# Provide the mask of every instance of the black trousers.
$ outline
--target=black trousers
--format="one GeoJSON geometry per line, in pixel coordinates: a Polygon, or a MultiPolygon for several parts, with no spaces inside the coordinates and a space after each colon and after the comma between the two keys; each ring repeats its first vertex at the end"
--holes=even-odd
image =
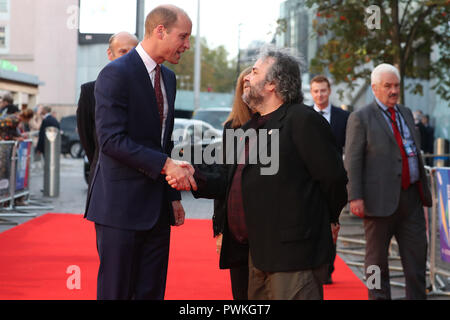
{"type": "Polygon", "coordinates": [[[119,229],[97,224],[95,225],[97,240],[97,248],[100,260],[100,265],[98,273],[97,300],[164,300],[169,253],[170,233],[169,218],[166,210],[166,214],[161,214],[156,225],[150,230],[140,231],[119,229]]]}
{"type": "Polygon", "coordinates": [[[232,288],[233,300],[248,300],[248,289],[249,273],[249,269],[247,264],[246,266],[231,268],[230,271],[231,284],[232,288]]]}
{"type": "Polygon", "coordinates": [[[366,240],[366,250],[365,261],[366,279],[373,279],[375,272],[377,266],[381,272],[380,285],[378,289],[374,280],[369,289],[369,299],[376,300],[391,299],[389,274],[388,263],[388,253],[390,242],[393,235],[395,237],[399,247],[399,251],[404,272],[406,288],[406,298],[415,300],[426,299],[426,282],[425,277],[426,267],[427,247],[426,228],[424,214],[419,192],[418,187],[415,183],[407,189],[401,191],[399,206],[392,216],[384,217],[364,217],[364,225],[366,240]]]}
{"type": "Polygon", "coordinates": [[[336,257],[337,251],[337,244],[333,244],[332,253],[332,258],[328,268],[328,277],[330,278],[335,269],[334,265],[336,257]]]}

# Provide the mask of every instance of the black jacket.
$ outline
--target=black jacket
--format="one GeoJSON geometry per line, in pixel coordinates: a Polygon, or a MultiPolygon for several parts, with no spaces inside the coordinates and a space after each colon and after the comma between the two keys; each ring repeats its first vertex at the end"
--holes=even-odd
{"type": "MultiPolygon", "coordinates": [[[[226,194],[218,194],[214,196],[214,212],[212,220],[213,222],[213,235],[216,236],[223,234],[219,265],[223,269],[234,268],[244,266],[248,266],[248,258],[249,250],[248,245],[235,241],[228,228],[227,211],[228,189],[226,194]]],[[[214,177],[217,179],[227,178],[226,185],[231,184],[233,176],[228,174],[228,171],[233,170],[233,166],[225,164],[221,165],[214,164],[210,165],[197,166],[196,169],[199,169],[203,174],[203,176],[214,177]]],[[[226,129],[232,129],[231,125],[232,121],[228,121],[224,126],[224,131],[222,136],[223,146],[226,145],[226,129]]],[[[226,154],[224,152],[223,155],[224,164],[226,159],[226,154]]]]}
{"type": "Polygon", "coordinates": [[[51,127],[55,127],[59,129],[60,129],[60,126],[58,120],[51,115],[48,115],[48,116],[44,118],[40,127],[39,134],[38,142],[36,148],[36,150],[42,152],[40,153],[44,154],[45,148],[45,134],[46,128],[51,127]]]}
{"type": "Polygon", "coordinates": [[[7,105],[3,108],[0,109],[0,118],[2,115],[4,116],[16,113],[20,111],[18,107],[18,106],[12,104],[8,104],[10,105],[7,105]]]}
{"type": "Polygon", "coordinates": [[[337,107],[332,106],[331,110],[331,114],[330,123],[332,131],[336,139],[339,149],[342,153],[345,146],[346,129],[348,118],[350,114],[349,112],[337,107]]]}
{"type": "Polygon", "coordinates": [[[89,182],[91,182],[95,169],[98,158],[98,141],[96,133],[95,120],[95,98],[94,93],[95,85],[95,81],[84,83],[81,87],[81,91],[78,103],[77,113],[77,127],[81,143],[89,161],[91,170],[90,171],[89,182]]]}
{"type": "MultiPolygon", "coordinates": [[[[258,131],[265,129],[275,137],[278,129],[279,137],[279,150],[272,148],[271,139],[267,140],[267,149],[278,156],[278,169],[274,175],[262,175],[260,169],[271,166],[260,163],[245,165],[242,177],[243,202],[249,236],[249,248],[255,267],[265,272],[284,272],[311,269],[331,262],[333,244],[330,223],[338,221],[341,210],[347,202],[347,193],[346,189],[347,177],[336,141],[326,120],[312,109],[304,105],[286,104],[273,112],[272,116],[258,131]]],[[[197,192],[193,192],[195,197],[215,198],[219,195],[227,199],[229,188],[237,165],[225,165],[226,169],[225,173],[215,172],[205,172],[206,179],[197,192]]],[[[223,256],[228,252],[222,243],[223,256]]],[[[226,257],[221,257],[221,265],[225,264],[226,257]]],[[[246,129],[246,124],[241,128],[246,129]]]]}

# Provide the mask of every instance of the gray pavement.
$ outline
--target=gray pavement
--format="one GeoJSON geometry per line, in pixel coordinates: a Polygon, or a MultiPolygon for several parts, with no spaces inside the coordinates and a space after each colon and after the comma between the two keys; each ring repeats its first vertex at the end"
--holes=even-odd
{"type": "MultiPolygon", "coordinates": [[[[61,156],[60,187],[60,196],[55,198],[44,197],[42,192],[43,186],[43,164],[35,161],[32,165],[30,185],[31,197],[30,206],[34,206],[33,210],[16,211],[19,213],[24,213],[39,216],[49,212],[58,213],[80,214],[84,212],[85,203],[87,192],[87,185],[84,180],[82,159],[74,159],[61,156]],[[47,207],[40,210],[40,206],[47,207]]],[[[350,267],[359,278],[364,282],[364,270],[362,266],[364,262],[364,231],[362,227],[362,220],[351,215],[345,209],[341,216],[341,229],[338,242],[338,254],[350,267]]],[[[187,219],[211,219],[213,211],[213,201],[204,199],[194,199],[190,192],[182,192],[182,203],[185,210],[187,219]]],[[[391,287],[393,299],[404,299],[404,281],[396,245],[394,240],[390,254],[390,266],[399,269],[391,271],[391,281],[395,284],[391,287]]],[[[0,215],[0,233],[33,218],[33,216],[23,217],[5,218],[4,210],[0,215]]],[[[450,264],[440,261],[439,256],[436,260],[439,267],[450,273],[450,264]]],[[[450,292],[447,277],[441,276],[442,282],[450,292]]],[[[429,296],[429,299],[450,299],[448,296],[429,296]]]]}

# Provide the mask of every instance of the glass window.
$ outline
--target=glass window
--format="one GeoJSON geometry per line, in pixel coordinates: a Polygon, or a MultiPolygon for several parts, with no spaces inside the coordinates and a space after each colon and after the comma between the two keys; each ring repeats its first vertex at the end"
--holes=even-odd
{"type": "Polygon", "coordinates": [[[6,26],[0,26],[0,49],[6,49],[7,47],[7,37],[6,26]]]}
{"type": "Polygon", "coordinates": [[[9,7],[8,2],[10,1],[6,0],[0,0],[0,13],[8,13],[9,11],[9,7]]]}

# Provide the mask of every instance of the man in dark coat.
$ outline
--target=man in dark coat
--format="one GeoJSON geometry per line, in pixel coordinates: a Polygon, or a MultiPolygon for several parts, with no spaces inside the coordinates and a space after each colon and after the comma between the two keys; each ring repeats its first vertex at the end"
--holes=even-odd
{"type": "MultiPolygon", "coordinates": [[[[81,87],[81,91],[78,103],[77,114],[77,125],[80,141],[82,145],[90,164],[91,170],[90,169],[89,183],[91,182],[92,178],[98,158],[98,140],[95,131],[95,99],[94,95],[95,81],[85,83],[81,87]]],[[[119,32],[111,37],[109,43],[109,47],[107,51],[108,59],[112,61],[126,54],[138,45],[138,40],[135,35],[125,32],[119,32]]]]}
{"type": "MultiPolygon", "coordinates": [[[[331,86],[329,81],[324,75],[318,75],[311,80],[310,87],[311,95],[314,101],[313,107],[315,111],[319,112],[329,123],[341,153],[343,153],[345,143],[346,129],[348,118],[350,113],[342,109],[332,105],[329,100],[331,92],[331,86]]],[[[336,243],[334,246],[333,260],[329,267],[329,276],[326,283],[331,285],[332,281],[332,274],[334,270],[334,262],[336,254],[336,243]]],[[[339,229],[339,225],[337,224],[333,227],[339,229]]]]}
{"type": "MultiPolygon", "coordinates": [[[[346,186],[347,180],[341,155],[330,127],[324,118],[310,108],[302,104],[300,70],[298,60],[282,49],[269,49],[262,54],[253,67],[252,72],[245,78],[243,99],[255,113],[251,120],[241,127],[246,136],[240,136],[238,129],[228,133],[226,151],[238,141],[237,162],[227,161],[229,167],[225,174],[195,173],[199,191],[193,192],[195,197],[215,198],[221,193],[227,200],[228,228],[235,242],[249,245],[249,276],[248,299],[323,299],[323,285],[328,272],[328,265],[331,261],[334,236],[330,224],[338,222],[340,213],[347,200],[346,186]],[[270,162],[266,161],[267,154],[271,155],[270,162]],[[253,152],[258,145],[257,155],[253,152]]],[[[171,186],[177,188],[177,182],[168,175],[167,180],[171,186]]],[[[227,244],[223,242],[222,249],[224,255],[228,251],[227,244]]]]}
{"type": "Polygon", "coordinates": [[[8,115],[16,113],[20,111],[18,107],[17,106],[13,104],[13,97],[9,94],[5,94],[0,102],[0,118],[4,117],[8,115]]]}

